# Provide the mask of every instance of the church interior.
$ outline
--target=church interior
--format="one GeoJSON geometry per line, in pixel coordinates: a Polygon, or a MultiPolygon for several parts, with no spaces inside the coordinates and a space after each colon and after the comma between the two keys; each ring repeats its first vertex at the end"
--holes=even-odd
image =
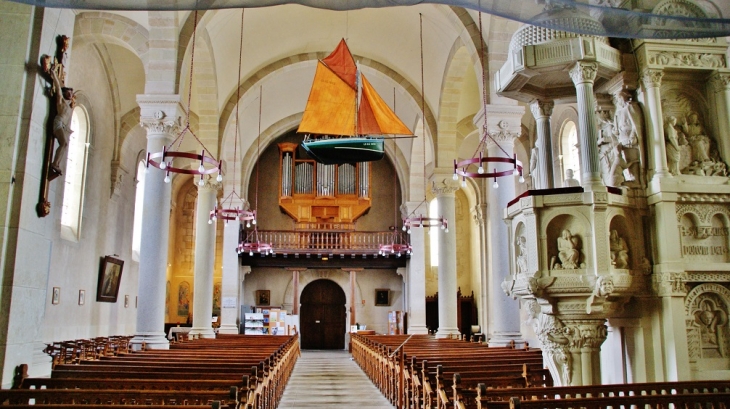
{"type": "MultiPolygon", "coordinates": [[[[349,349],[353,327],[379,334],[430,334],[436,338],[473,338],[488,345],[539,348],[556,386],[730,379],[730,93],[730,3],[720,0],[585,0],[576,7],[557,0],[496,2],[357,2],[352,8],[283,1],[266,7],[246,0],[179,9],[123,7],[74,8],[75,1],[1,1],[0,106],[0,195],[3,199],[0,299],[0,361],[3,390],[11,387],[18,366],[26,363],[30,376],[48,376],[53,366],[45,345],[65,340],[126,335],[139,348],[168,349],[172,334],[181,331],[202,338],[258,331],[266,338],[296,329],[303,349],[349,349]],[[353,59],[348,72],[356,79],[348,94],[398,118],[410,133],[365,140],[381,142],[382,159],[357,161],[335,155],[329,164],[320,162],[302,144],[309,105],[322,95],[312,80],[337,69],[327,65],[343,40],[353,59]]],[[[322,122],[338,122],[337,112],[328,112],[322,122]]]]}

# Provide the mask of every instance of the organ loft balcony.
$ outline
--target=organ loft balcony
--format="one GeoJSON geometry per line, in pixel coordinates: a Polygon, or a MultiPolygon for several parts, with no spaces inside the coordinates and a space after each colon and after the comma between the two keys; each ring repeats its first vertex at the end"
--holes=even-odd
{"type": "Polygon", "coordinates": [[[410,252],[404,249],[409,243],[408,236],[394,225],[381,231],[360,231],[356,229],[357,220],[372,209],[372,163],[365,162],[325,165],[311,159],[298,149],[299,144],[290,142],[278,143],[279,155],[278,203],[280,211],[292,219],[293,230],[250,230],[242,228],[239,242],[244,243],[260,242],[272,245],[273,254],[266,255],[244,252],[239,255],[243,264],[252,266],[334,268],[360,267],[373,268],[393,268],[404,267],[410,252]]]}

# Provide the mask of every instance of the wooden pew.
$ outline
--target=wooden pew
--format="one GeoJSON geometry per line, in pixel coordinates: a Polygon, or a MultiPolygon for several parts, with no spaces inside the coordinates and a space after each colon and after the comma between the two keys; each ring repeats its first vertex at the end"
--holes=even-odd
{"type": "Polygon", "coordinates": [[[24,389],[15,389],[2,396],[4,401],[22,406],[34,401],[36,405],[61,404],[77,405],[83,401],[86,408],[89,403],[124,405],[129,403],[158,405],[163,404],[169,408],[183,402],[208,408],[212,406],[241,408],[272,409],[278,404],[299,353],[298,337],[265,337],[229,336],[219,340],[203,339],[172,345],[170,350],[146,350],[133,352],[123,346],[107,348],[100,341],[84,342],[75,341],[56,344],[65,346],[62,352],[60,346],[51,352],[67,358],[58,359],[50,379],[27,377],[27,366],[21,366],[16,373],[15,387],[24,389]],[[84,345],[93,345],[83,350],[84,345]]]}
{"type": "MultiPolygon", "coordinates": [[[[629,409],[634,407],[658,409],[665,409],[673,405],[675,409],[685,408],[690,409],[698,408],[707,409],[727,409],[730,405],[730,393],[699,393],[695,394],[671,395],[612,396],[608,397],[534,400],[523,401],[515,397],[509,400],[509,409],[542,409],[546,408],[557,409],[572,409],[576,408],[595,409],[603,409],[607,408],[618,409],[622,408],[629,409]]],[[[487,409],[493,409],[488,404],[487,409]]]]}
{"type": "Polygon", "coordinates": [[[512,389],[508,390],[492,389],[487,389],[484,384],[480,384],[477,389],[476,406],[464,405],[466,407],[505,409],[509,407],[509,398],[516,397],[522,401],[529,400],[572,399],[617,396],[639,396],[678,395],[704,393],[730,393],[730,380],[725,381],[700,381],[639,383],[557,387],[512,389]]]}
{"type": "Polygon", "coordinates": [[[78,405],[93,404],[118,405],[126,404],[141,405],[173,405],[182,404],[205,405],[210,406],[213,401],[224,402],[224,405],[237,407],[238,388],[232,387],[229,392],[223,391],[207,391],[193,390],[184,392],[164,390],[146,390],[86,389],[16,389],[0,390],[0,404],[74,404],[78,405]]]}

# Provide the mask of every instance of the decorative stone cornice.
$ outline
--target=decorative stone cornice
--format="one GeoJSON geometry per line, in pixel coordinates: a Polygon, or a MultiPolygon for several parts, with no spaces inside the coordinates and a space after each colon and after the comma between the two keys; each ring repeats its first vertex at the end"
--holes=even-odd
{"type": "Polygon", "coordinates": [[[536,119],[550,117],[552,114],[554,106],[554,102],[552,101],[536,100],[530,103],[530,108],[533,115],[536,119]]]}
{"type": "Polygon", "coordinates": [[[120,161],[111,161],[111,193],[110,197],[117,198],[120,196],[124,178],[129,172],[122,166],[120,161]]]}
{"type": "Polygon", "coordinates": [[[432,180],[432,194],[437,197],[454,197],[455,192],[459,189],[459,185],[458,181],[453,181],[453,179],[444,177],[445,178],[437,178],[440,180],[432,180]]]}
{"type": "Polygon", "coordinates": [[[486,205],[487,204],[476,204],[472,209],[472,218],[476,226],[483,226],[485,221],[486,205]]]}
{"type": "Polygon", "coordinates": [[[648,53],[648,63],[651,65],[666,67],[680,67],[703,68],[722,68],[726,67],[724,55],[716,54],[689,52],[667,51],[654,51],[648,53]]]}
{"type": "Polygon", "coordinates": [[[686,284],[688,280],[688,276],[686,272],[674,273],[676,272],[669,272],[667,273],[655,273],[653,284],[655,293],[659,296],[665,297],[678,296],[684,297],[687,293],[686,284]]]}
{"type": "Polygon", "coordinates": [[[583,83],[593,83],[597,75],[598,64],[596,63],[579,61],[570,69],[569,74],[571,78],[575,85],[583,83]]]}
{"type": "Polygon", "coordinates": [[[723,92],[730,90],[730,73],[726,72],[716,72],[711,75],[709,80],[710,84],[713,88],[716,93],[723,92]]]}
{"type": "Polygon", "coordinates": [[[547,364],[553,374],[557,374],[561,379],[561,385],[567,385],[571,384],[572,374],[572,357],[568,349],[569,337],[569,330],[565,326],[556,316],[549,314],[541,313],[537,301],[531,300],[527,304],[528,310],[532,312],[533,324],[536,335],[547,358],[547,364]]]}
{"type": "Polygon", "coordinates": [[[661,83],[664,73],[662,69],[644,69],[641,73],[642,82],[646,88],[659,88],[661,85],[661,83]]]}

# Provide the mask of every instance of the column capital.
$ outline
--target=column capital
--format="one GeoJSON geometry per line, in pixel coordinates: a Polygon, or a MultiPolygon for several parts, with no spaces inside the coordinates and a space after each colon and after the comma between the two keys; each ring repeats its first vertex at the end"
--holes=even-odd
{"type": "Polygon", "coordinates": [[[241,266],[239,269],[240,274],[240,278],[242,282],[245,281],[245,277],[246,275],[251,273],[252,269],[251,270],[251,266],[241,266]]]}
{"type": "Polygon", "coordinates": [[[667,272],[665,273],[655,273],[653,279],[653,287],[656,294],[662,297],[683,297],[687,295],[687,291],[686,284],[688,280],[688,276],[686,272],[667,272]]]}
{"type": "Polygon", "coordinates": [[[521,120],[525,111],[525,107],[518,105],[507,105],[489,104],[484,107],[474,115],[473,122],[476,128],[484,130],[485,124],[484,114],[487,115],[486,127],[489,132],[498,132],[506,129],[511,132],[519,134],[521,131],[521,120]]]}
{"type": "Polygon", "coordinates": [[[533,115],[536,119],[545,118],[549,118],[552,114],[554,106],[554,102],[551,100],[536,100],[530,103],[530,108],[533,115]]]}
{"type": "Polygon", "coordinates": [[[221,187],[221,183],[217,182],[214,177],[212,177],[209,175],[200,175],[203,179],[203,185],[196,183],[199,192],[214,192],[218,191],[221,187]]]}
{"type": "Polygon", "coordinates": [[[307,271],[307,268],[305,267],[285,267],[286,272],[287,271],[292,271],[292,272],[296,271],[301,272],[307,271]]]}
{"type": "Polygon", "coordinates": [[[487,148],[492,147],[496,145],[500,145],[507,144],[513,147],[514,143],[514,140],[521,136],[521,128],[514,130],[510,128],[510,124],[505,120],[501,120],[497,125],[497,129],[489,130],[489,137],[486,141],[487,148]]]}
{"type": "Polygon", "coordinates": [[[592,84],[595,80],[597,74],[598,64],[594,62],[579,61],[570,69],[569,74],[571,78],[575,85],[583,83],[590,83],[592,84]]]}
{"type": "Polygon", "coordinates": [[[360,272],[364,271],[364,268],[341,268],[342,271],[349,272],[349,273],[356,272],[360,272]]]}
{"type": "Polygon", "coordinates": [[[710,77],[710,84],[713,88],[716,93],[722,92],[730,90],[730,72],[725,72],[715,71],[710,77]]]}
{"type": "Polygon", "coordinates": [[[586,348],[591,349],[600,349],[601,344],[606,340],[607,334],[607,328],[604,318],[599,320],[562,320],[566,328],[566,334],[569,341],[569,345],[572,350],[582,349],[586,348]]]}
{"type": "Polygon", "coordinates": [[[641,73],[641,78],[642,82],[646,88],[659,88],[661,85],[661,83],[664,73],[662,69],[644,69],[641,73]]]}
{"type": "Polygon", "coordinates": [[[458,181],[454,181],[451,176],[447,177],[440,175],[434,175],[431,180],[432,184],[431,189],[432,194],[436,197],[454,197],[455,192],[460,188],[458,181]]]}
{"type": "Polygon", "coordinates": [[[148,129],[148,133],[174,133],[175,129],[166,131],[167,128],[174,127],[180,127],[180,119],[183,113],[185,112],[180,102],[180,95],[175,94],[171,95],[141,94],[137,94],[137,103],[140,108],[140,122],[142,126],[148,129]]]}
{"type": "Polygon", "coordinates": [[[400,208],[402,218],[405,218],[415,214],[419,214],[428,215],[428,203],[424,200],[419,201],[409,201],[402,204],[400,208]]]}

